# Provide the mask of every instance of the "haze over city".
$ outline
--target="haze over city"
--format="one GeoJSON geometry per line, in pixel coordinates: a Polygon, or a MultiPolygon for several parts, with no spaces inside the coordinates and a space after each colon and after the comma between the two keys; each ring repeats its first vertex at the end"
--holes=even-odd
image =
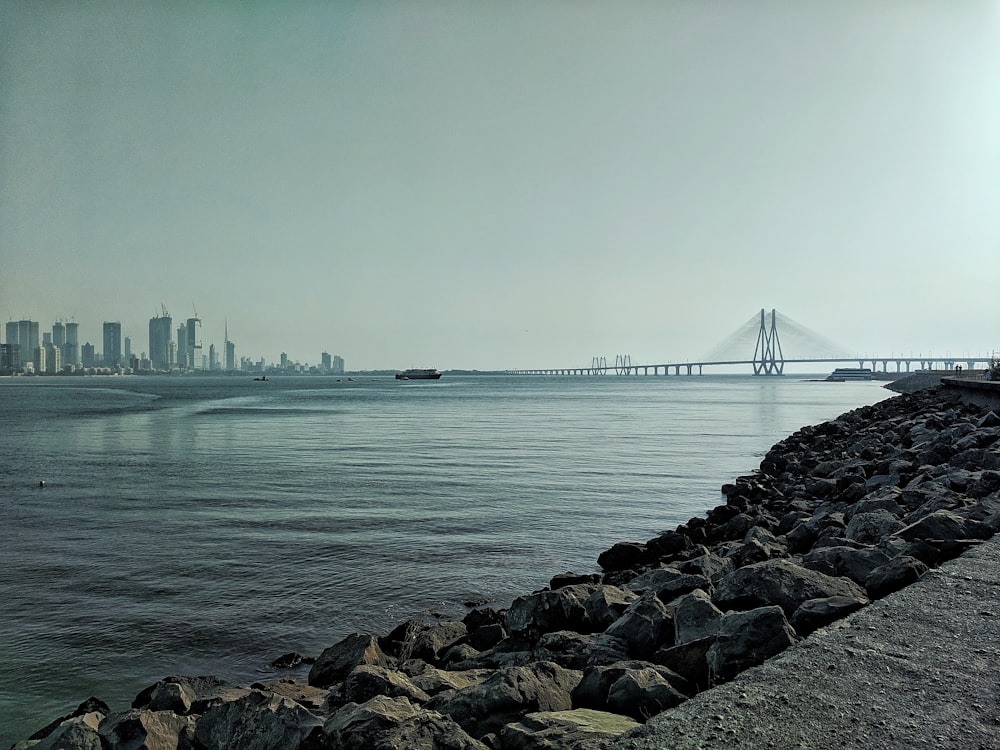
{"type": "Polygon", "coordinates": [[[212,4],[0,1],[0,314],[4,320],[77,321],[81,340],[100,341],[102,321],[120,321],[135,350],[146,350],[148,321],[166,305],[176,321],[199,314],[205,344],[223,345],[225,323],[241,357],[318,362],[323,351],[343,355],[349,369],[570,367],[627,352],[635,363],[700,358],[762,308],[774,309],[856,353],[925,352],[980,355],[1000,348],[1000,5],[991,0],[851,2],[657,2],[212,4]]]}

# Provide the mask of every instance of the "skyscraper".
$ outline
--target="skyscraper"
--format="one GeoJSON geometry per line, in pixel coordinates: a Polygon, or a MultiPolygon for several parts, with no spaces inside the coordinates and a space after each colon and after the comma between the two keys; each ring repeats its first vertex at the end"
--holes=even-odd
{"type": "Polygon", "coordinates": [[[105,366],[112,367],[120,365],[122,361],[122,338],[121,323],[117,321],[113,322],[104,321],[103,326],[103,344],[104,348],[103,353],[105,366]]]}
{"type": "Polygon", "coordinates": [[[201,331],[201,320],[196,317],[187,319],[186,327],[188,368],[198,370],[203,369],[203,361],[201,331]]]}
{"type": "Polygon", "coordinates": [[[172,320],[168,314],[162,317],[157,316],[149,320],[149,356],[153,370],[171,370],[170,351],[171,338],[173,329],[172,320]]]}
{"type": "Polygon", "coordinates": [[[186,324],[182,323],[177,327],[176,352],[176,364],[178,368],[182,370],[188,368],[187,334],[186,324]]]}
{"type": "Polygon", "coordinates": [[[79,324],[75,322],[65,323],[66,335],[63,354],[63,363],[66,364],[76,365],[80,364],[79,324]]]}
{"type": "Polygon", "coordinates": [[[233,342],[229,340],[228,333],[228,320],[226,320],[225,329],[225,350],[224,354],[225,362],[225,370],[230,372],[236,370],[235,351],[235,346],[233,342]]]}
{"type": "Polygon", "coordinates": [[[15,355],[19,358],[14,369],[20,369],[26,364],[33,361],[34,350],[40,346],[39,323],[28,320],[22,320],[17,322],[11,321],[6,324],[6,334],[7,344],[17,344],[19,354],[15,355]]]}

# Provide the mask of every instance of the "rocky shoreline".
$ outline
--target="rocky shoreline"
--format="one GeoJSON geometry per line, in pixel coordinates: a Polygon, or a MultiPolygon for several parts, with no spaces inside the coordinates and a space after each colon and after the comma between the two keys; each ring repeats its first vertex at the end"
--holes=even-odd
{"type": "MultiPolygon", "coordinates": [[[[420,748],[458,750],[597,749],[640,728],[645,721],[799,643],[816,630],[919,579],[928,570],[991,537],[1000,527],[1000,417],[989,408],[964,403],[955,392],[939,387],[908,393],[802,429],[775,445],[762,460],[759,471],[722,487],[727,503],[643,543],[618,543],[599,556],[600,575],[558,574],[546,589],[516,598],[506,610],[472,609],[461,622],[425,617],[402,623],[389,634],[355,633],[324,650],[312,664],[306,682],[289,678],[247,686],[231,685],[212,677],[169,676],[139,693],[128,710],[114,711],[94,697],[15,748],[300,748],[307,750],[359,748],[420,748]]],[[[292,668],[300,657],[290,653],[280,664],[292,668]]]]}

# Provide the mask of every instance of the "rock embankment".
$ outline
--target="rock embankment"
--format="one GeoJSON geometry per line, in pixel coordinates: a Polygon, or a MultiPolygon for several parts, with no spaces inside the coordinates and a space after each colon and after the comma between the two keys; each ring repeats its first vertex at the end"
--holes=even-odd
{"type": "Polygon", "coordinates": [[[211,677],[167,677],[139,694],[128,711],[113,711],[94,698],[18,746],[40,748],[299,748],[306,750],[365,748],[493,749],[600,748],[657,715],[800,642],[818,629],[919,579],[927,570],[992,536],[1000,526],[1000,417],[989,409],[966,405],[939,388],[900,396],[796,432],[770,449],[757,472],[722,487],[727,503],[643,543],[618,543],[598,557],[602,574],[556,576],[547,588],[516,598],[506,610],[474,609],[461,621],[413,619],[384,635],[356,633],[327,648],[313,663],[306,683],[288,679],[237,687],[211,677]]]}

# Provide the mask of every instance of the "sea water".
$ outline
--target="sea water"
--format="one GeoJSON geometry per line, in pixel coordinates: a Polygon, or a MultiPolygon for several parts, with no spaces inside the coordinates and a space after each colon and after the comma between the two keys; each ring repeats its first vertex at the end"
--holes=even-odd
{"type": "Polygon", "coordinates": [[[501,608],[563,571],[593,572],[598,554],[619,540],[643,541],[721,503],[720,485],[755,469],[768,447],[797,429],[892,395],[875,382],[827,383],[795,376],[521,377],[446,374],[440,381],[397,381],[390,377],[276,377],[264,383],[245,377],[0,378],[0,748],[26,736],[93,694],[121,711],[140,689],[169,674],[213,674],[242,683],[279,677],[270,661],[290,650],[312,655],[354,631],[385,632],[404,619],[432,612],[460,618],[474,602],[501,608]]]}

